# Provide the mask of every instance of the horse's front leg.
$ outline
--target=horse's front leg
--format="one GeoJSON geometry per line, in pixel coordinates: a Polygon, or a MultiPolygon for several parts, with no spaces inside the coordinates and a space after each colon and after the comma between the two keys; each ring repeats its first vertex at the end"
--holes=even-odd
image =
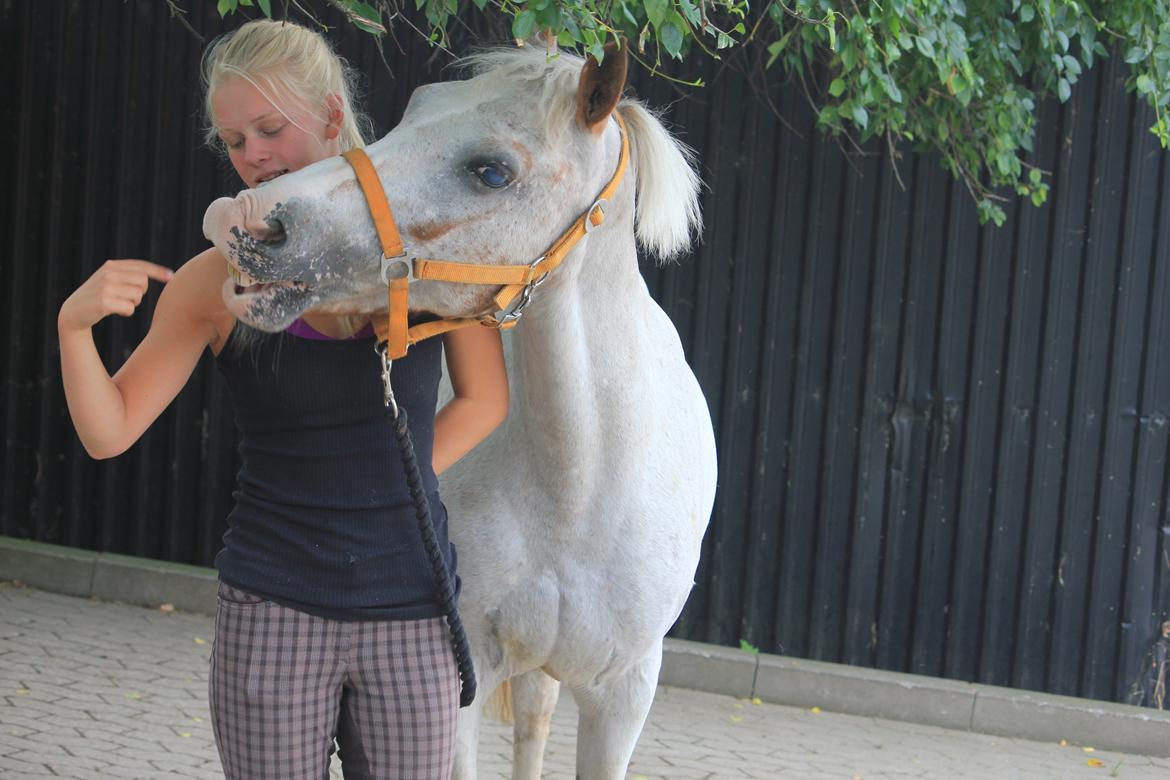
{"type": "Polygon", "coordinates": [[[477,776],[477,750],[483,705],[483,696],[478,694],[472,704],[459,710],[456,731],[456,742],[452,780],[474,780],[477,776]]]}
{"type": "Polygon", "coordinates": [[[540,780],[541,776],[544,751],[549,733],[549,726],[558,698],[560,683],[538,669],[515,677],[511,681],[514,723],[514,759],[513,780],[540,780]]]}
{"type": "Polygon", "coordinates": [[[586,687],[572,688],[580,711],[576,758],[577,780],[619,780],[624,777],[634,749],[655,695],[662,657],[662,647],[660,641],[650,655],[623,672],[586,687]]]}

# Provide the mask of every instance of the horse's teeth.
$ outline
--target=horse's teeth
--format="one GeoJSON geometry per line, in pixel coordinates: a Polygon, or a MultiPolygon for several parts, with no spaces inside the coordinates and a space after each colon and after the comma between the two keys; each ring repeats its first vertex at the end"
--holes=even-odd
{"type": "Polygon", "coordinates": [[[228,269],[230,275],[238,285],[245,287],[260,283],[258,281],[246,273],[229,264],[228,269]]]}

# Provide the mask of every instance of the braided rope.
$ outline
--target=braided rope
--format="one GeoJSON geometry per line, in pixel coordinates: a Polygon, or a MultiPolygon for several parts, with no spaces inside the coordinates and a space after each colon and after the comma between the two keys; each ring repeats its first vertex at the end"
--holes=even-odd
{"type": "Polygon", "coordinates": [[[476,681],[467,637],[455,604],[455,595],[451,577],[437,539],[431,518],[429,503],[422,485],[422,479],[408,427],[406,410],[400,408],[393,420],[395,433],[402,457],[404,470],[414,506],[419,529],[425,552],[431,564],[435,577],[441,606],[449,628],[454,653],[461,682],[460,707],[468,707],[474,699],[476,691],[476,681]]]}

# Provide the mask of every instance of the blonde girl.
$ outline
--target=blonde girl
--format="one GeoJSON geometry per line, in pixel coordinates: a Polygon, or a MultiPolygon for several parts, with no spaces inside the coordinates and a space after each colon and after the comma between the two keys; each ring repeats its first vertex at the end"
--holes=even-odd
{"type": "MultiPolygon", "coordinates": [[[[98,458],[113,457],[131,446],[179,392],[205,349],[212,350],[235,403],[242,464],[223,549],[214,559],[221,581],[210,673],[210,706],[217,745],[227,778],[325,779],[335,739],[346,778],[448,778],[451,769],[459,682],[429,563],[422,552],[410,499],[385,411],[371,329],[366,321],[309,311],[283,334],[255,336],[225,307],[226,261],[212,248],[187,261],[177,272],[144,260],[109,260],[63,303],[58,320],[64,386],[70,413],[87,452],[98,458]],[[165,283],[147,337],[111,378],[94,345],[92,326],[110,314],[132,315],[152,279],[165,283]]],[[[346,67],[320,35],[294,24],[257,20],[211,44],[202,63],[210,141],[222,145],[244,184],[250,188],[364,143],[346,67]]],[[[472,448],[502,421],[507,409],[507,385],[498,333],[467,328],[417,346],[394,366],[394,392],[410,418],[422,475],[437,535],[454,578],[456,563],[435,476],[472,448]],[[441,358],[444,351],[456,398],[434,415],[441,358]]]]}

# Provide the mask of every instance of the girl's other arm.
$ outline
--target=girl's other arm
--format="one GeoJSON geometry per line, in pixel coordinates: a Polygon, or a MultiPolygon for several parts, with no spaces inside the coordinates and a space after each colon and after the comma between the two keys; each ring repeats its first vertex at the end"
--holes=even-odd
{"type": "Polygon", "coordinates": [[[484,440],[507,416],[509,399],[507,376],[499,330],[480,327],[473,327],[450,332],[443,337],[447,367],[455,397],[439,411],[435,418],[433,462],[434,473],[439,474],[484,440]]]}

